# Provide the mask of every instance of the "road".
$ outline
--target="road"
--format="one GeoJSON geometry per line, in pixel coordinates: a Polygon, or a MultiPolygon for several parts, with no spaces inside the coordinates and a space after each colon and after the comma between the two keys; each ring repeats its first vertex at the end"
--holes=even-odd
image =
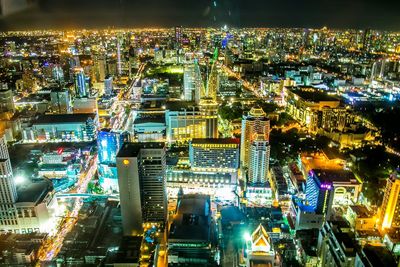
{"type": "Polygon", "coordinates": [[[233,71],[228,67],[226,65],[222,65],[221,69],[229,76],[234,77],[241,82],[244,88],[248,90],[253,92],[257,97],[262,98],[257,88],[252,84],[246,80],[245,80],[237,73],[233,71]]]}
{"type": "MultiPolygon", "coordinates": [[[[64,240],[66,236],[74,227],[78,220],[78,215],[83,203],[82,199],[78,198],[74,202],[72,209],[61,223],[55,236],[49,236],[45,243],[39,250],[38,254],[39,262],[50,261],[54,259],[60,251],[62,247],[64,240]]],[[[82,172],[78,180],[76,188],[74,190],[76,193],[81,194],[86,193],[89,182],[93,179],[97,169],[97,156],[95,156],[90,159],[90,163],[87,169],[82,172]]]]}
{"type": "Polygon", "coordinates": [[[139,67],[137,72],[132,81],[125,90],[121,90],[113,104],[111,108],[110,113],[116,114],[111,120],[111,127],[114,131],[123,130],[129,130],[130,122],[135,114],[131,114],[131,112],[125,112],[125,108],[129,106],[134,103],[140,103],[141,95],[141,88],[139,87],[139,83],[144,70],[145,70],[146,63],[142,63],[139,67]]]}

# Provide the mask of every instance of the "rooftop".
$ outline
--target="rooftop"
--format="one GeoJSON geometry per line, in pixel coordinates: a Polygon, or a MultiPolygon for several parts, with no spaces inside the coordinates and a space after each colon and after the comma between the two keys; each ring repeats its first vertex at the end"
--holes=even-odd
{"type": "Polygon", "coordinates": [[[33,203],[39,203],[44,199],[48,192],[52,190],[53,188],[52,183],[46,180],[43,180],[38,182],[34,182],[30,181],[22,185],[18,186],[17,187],[17,192],[18,198],[17,202],[20,203],[30,202],[33,203]]]}
{"type": "Polygon", "coordinates": [[[178,210],[171,225],[169,237],[170,242],[210,242],[210,222],[211,218],[210,203],[210,197],[205,195],[184,195],[178,202],[178,210]]]}
{"type": "Polygon", "coordinates": [[[321,184],[322,183],[331,183],[348,184],[357,185],[361,183],[356,179],[356,178],[353,172],[345,170],[339,170],[319,169],[313,169],[312,171],[318,178],[321,184]]]}
{"type": "Polygon", "coordinates": [[[320,102],[339,102],[339,99],[329,95],[322,90],[317,89],[309,87],[293,87],[288,89],[294,94],[303,99],[304,101],[317,103],[320,102]]]}
{"type": "Polygon", "coordinates": [[[190,142],[193,144],[240,144],[240,139],[236,138],[195,138],[190,142]]]}
{"type": "Polygon", "coordinates": [[[368,218],[373,216],[373,213],[366,208],[366,206],[360,205],[352,205],[348,207],[359,217],[362,218],[368,218]]]}
{"type": "Polygon", "coordinates": [[[117,157],[136,157],[141,149],[161,149],[165,147],[165,144],[161,142],[146,142],[142,143],[124,143],[117,155],[117,157]]]}
{"type": "Polygon", "coordinates": [[[135,118],[134,123],[135,127],[137,124],[150,123],[160,123],[165,124],[165,114],[147,114],[139,113],[137,117],[135,118]]]}
{"type": "Polygon", "coordinates": [[[375,246],[367,245],[363,248],[362,252],[362,256],[361,258],[364,264],[364,266],[369,267],[382,266],[389,267],[393,267],[397,266],[395,258],[393,256],[387,248],[383,246],[375,246]]]}
{"type": "Polygon", "coordinates": [[[40,116],[34,123],[35,124],[39,124],[60,123],[67,123],[86,122],[89,118],[94,119],[97,115],[92,113],[85,114],[87,113],[83,114],[78,113],[76,114],[48,114],[40,116]]]}
{"type": "Polygon", "coordinates": [[[166,103],[166,109],[172,111],[180,111],[184,109],[191,110],[196,109],[194,110],[198,110],[198,108],[195,102],[185,101],[169,101],[167,102],[166,103]]]}

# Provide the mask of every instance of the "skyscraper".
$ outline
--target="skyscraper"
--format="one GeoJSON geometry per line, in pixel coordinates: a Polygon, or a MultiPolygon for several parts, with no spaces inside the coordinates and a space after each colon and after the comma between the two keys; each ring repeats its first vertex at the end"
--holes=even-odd
{"type": "Polygon", "coordinates": [[[167,215],[166,173],[165,143],[148,142],[146,143],[125,143],[118,153],[117,158],[118,181],[120,190],[120,198],[124,235],[136,235],[142,233],[145,224],[157,224],[162,227],[166,221],[167,215]]]}
{"type": "Polygon", "coordinates": [[[256,137],[260,140],[269,141],[269,137],[270,121],[266,118],[266,114],[261,107],[254,107],[249,111],[248,115],[244,115],[242,121],[241,147],[241,163],[243,167],[248,167],[250,158],[251,148],[252,144],[256,137]]]}
{"type": "Polygon", "coordinates": [[[322,170],[316,169],[310,171],[306,183],[306,198],[308,202],[308,205],[312,207],[317,214],[324,214],[328,218],[329,218],[331,210],[333,200],[334,192],[333,184],[328,181],[324,181],[323,177],[318,173],[322,170]]]}
{"type": "Polygon", "coordinates": [[[379,222],[381,223],[381,229],[397,228],[400,227],[400,205],[399,201],[400,189],[400,180],[398,177],[397,173],[392,173],[388,179],[387,182],[383,199],[381,209],[381,214],[379,222]]]}
{"type": "Polygon", "coordinates": [[[119,192],[117,169],[116,164],[117,154],[124,142],[129,142],[129,134],[125,132],[123,133],[118,132],[114,132],[109,129],[103,129],[98,132],[97,138],[98,154],[99,168],[98,166],[99,176],[99,181],[104,190],[108,191],[112,191],[119,192]]]}
{"type": "Polygon", "coordinates": [[[7,225],[18,225],[17,220],[16,211],[13,204],[17,201],[17,193],[15,183],[13,178],[13,174],[8,151],[7,145],[3,136],[0,139],[0,215],[0,230],[9,226],[7,225]]]}
{"type": "Polygon", "coordinates": [[[104,93],[106,96],[110,96],[112,94],[113,90],[113,77],[111,76],[106,76],[104,80],[104,93]]]}
{"type": "Polygon", "coordinates": [[[248,183],[254,186],[254,185],[263,186],[267,184],[268,182],[269,158],[270,158],[270,146],[268,141],[264,140],[264,136],[261,134],[256,134],[255,140],[252,142],[250,150],[249,166],[248,175],[248,183]]]}
{"type": "Polygon", "coordinates": [[[51,91],[50,95],[51,99],[51,103],[52,111],[55,113],[66,113],[70,112],[71,108],[70,103],[70,98],[69,91],[67,90],[62,90],[56,89],[51,91]]]}
{"type": "Polygon", "coordinates": [[[201,93],[202,89],[203,91],[203,86],[201,74],[199,66],[197,62],[196,61],[192,64],[188,64],[184,66],[184,94],[183,96],[185,101],[194,101],[199,104],[201,93]]]}
{"type": "Polygon", "coordinates": [[[82,68],[75,68],[74,71],[75,92],[76,97],[87,97],[88,95],[88,83],[83,70],[82,68]]]}
{"type": "Polygon", "coordinates": [[[0,112],[14,112],[15,110],[14,102],[13,97],[13,93],[11,89],[9,89],[7,83],[1,83],[0,86],[0,112]]]}

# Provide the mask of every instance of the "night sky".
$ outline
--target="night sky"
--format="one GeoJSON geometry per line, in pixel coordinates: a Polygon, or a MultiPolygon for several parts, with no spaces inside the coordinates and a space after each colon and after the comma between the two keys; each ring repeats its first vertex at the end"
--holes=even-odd
{"type": "Polygon", "coordinates": [[[368,28],[377,29],[400,30],[400,1],[373,0],[216,0],[216,6],[213,0],[76,0],[40,0],[39,8],[13,15],[4,19],[0,20],[0,30],[29,29],[35,29],[92,28],[121,27],[157,27],[169,27],[177,25],[188,26],[220,26],[224,25],[242,27],[283,27],[318,28],[324,26],[332,28],[352,28],[363,29],[368,28]]]}

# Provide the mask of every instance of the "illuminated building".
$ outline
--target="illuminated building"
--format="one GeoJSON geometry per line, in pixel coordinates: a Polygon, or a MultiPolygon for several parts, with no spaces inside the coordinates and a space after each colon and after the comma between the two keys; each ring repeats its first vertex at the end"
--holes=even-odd
{"type": "MultiPolygon", "coordinates": [[[[318,153],[306,154],[302,154],[301,157],[302,170],[305,177],[309,177],[311,172],[318,176],[318,180],[327,182],[332,185],[332,189],[334,194],[332,204],[333,206],[350,205],[357,203],[361,190],[362,185],[351,171],[345,169],[345,160],[338,158],[329,158],[323,151],[318,153]]],[[[307,186],[308,184],[308,178],[307,180],[307,186]]]]}
{"type": "Polygon", "coordinates": [[[310,170],[306,184],[306,197],[308,204],[308,206],[312,207],[314,211],[318,214],[324,214],[328,218],[329,218],[332,206],[333,198],[333,186],[331,182],[322,180],[318,171],[319,170],[310,170]]]}
{"type": "Polygon", "coordinates": [[[17,216],[14,205],[17,200],[17,193],[11,164],[8,151],[7,145],[4,137],[1,137],[0,142],[0,200],[0,212],[2,215],[0,218],[0,230],[5,231],[10,230],[15,227],[18,227],[17,216]]]}
{"type": "Polygon", "coordinates": [[[54,196],[54,191],[51,182],[47,181],[36,182],[32,182],[27,178],[20,176],[14,176],[12,170],[7,147],[4,138],[0,139],[0,212],[2,215],[0,218],[0,232],[28,233],[33,232],[51,232],[55,223],[55,212],[58,207],[57,202],[54,196]]]}
{"type": "Polygon", "coordinates": [[[295,119],[308,128],[309,131],[313,132],[317,132],[318,129],[323,129],[329,132],[336,130],[343,131],[352,123],[354,119],[348,110],[340,106],[340,100],[328,95],[320,90],[306,87],[285,87],[286,103],[287,101],[286,111],[295,119]]]}
{"type": "Polygon", "coordinates": [[[184,65],[183,86],[183,99],[186,101],[194,101],[197,103],[201,102],[200,101],[200,95],[203,89],[203,84],[200,69],[198,64],[196,60],[193,64],[188,64],[184,65]]]}
{"type": "Polygon", "coordinates": [[[149,143],[124,143],[117,155],[118,185],[119,183],[120,200],[123,228],[124,235],[136,235],[143,232],[143,227],[149,224],[157,224],[162,227],[166,221],[167,215],[166,172],[165,143],[147,142],[149,143]]]}
{"type": "Polygon", "coordinates": [[[97,114],[52,114],[50,115],[43,115],[33,122],[31,128],[23,128],[23,142],[39,142],[72,141],[90,141],[95,139],[95,137],[97,126],[97,114]]]}
{"type": "Polygon", "coordinates": [[[175,198],[179,190],[182,189],[186,193],[199,193],[209,195],[213,198],[223,200],[227,200],[231,201],[236,199],[236,195],[233,193],[237,191],[238,180],[237,177],[237,172],[208,171],[194,170],[187,168],[178,168],[175,167],[167,169],[167,183],[169,198],[175,198]]]}
{"type": "Polygon", "coordinates": [[[8,89],[8,87],[6,83],[1,83],[0,86],[0,112],[12,112],[12,114],[15,110],[13,97],[13,93],[11,89],[8,89]]]}
{"type": "Polygon", "coordinates": [[[400,205],[399,201],[400,189],[400,180],[398,177],[397,173],[392,173],[387,181],[384,195],[382,203],[381,210],[380,222],[382,230],[387,229],[400,227],[400,205]]]}
{"type": "Polygon", "coordinates": [[[92,113],[97,114],[98,110],[97,100],[96,98],[92,98],[85,97],[81,98],[75,98],[73,104],[73,113],[81,114],[84,113],[92,113]]]}
{"type": "Polygon", "coordinates": [[[362,205],[352,205],[347,208],[347,213],[346,211],[345,217],[352,227],[357,231],[363,231],[374,230],[375,228],[376,222],[376,218],[373,214],[366,206],[362,205]]]}
{"type": "Polygon", "coordinates": [[[253,142],[256,136],[261,137],[257,135],[263,135],[263,140],[268,141],[269,137],[270,122],[266,117],[266,113],[260,107],[254,107],[249,111],[248,115],[243,115],[242,123],[241,146],[240,159],[242,167],[249,167],[251,148],[253,142]]]}
{"type": "Polygon", "coordinates": [[[82,68],[75,68],[74,70],[74,74],[75,92],[75,96],[78,97],[87,97],[89,93],[89,85],[88,80],[85,76],[84,72],[82,68]]]}
{"type": "Polygon", "coordinates": [[[70,104],[70,98],[69,91],[67,90],[52,90],[50,94],[51,100],[51,106],[53,113],[61,113],[59,114],[65,113],[69,113],[71,109],[70,104]]]}
{"type": "Polygon", "coordinates": [[[129,134],[125,132],[123,133],[118,132],[114,132],[109,129],[103,129],[97,133],[98,160],[99,162],[98,168],[99,174],[99,182],[102,187],[107,191],[119,192],[118,183],[118,179],[116,161],[117,154],[124,142],[129,142],[129,134]]]}
{"type": "Polygon", "coordinates": [[[176,48],[180,48],[182,40],[182,26],[176,26],[175,29],[175,42],[176,48]]]}
{"type": "Polygon", "coordinates": [[[168,239],[168,265],[171,266],[181,264],[192,264],[198,266],[206,266],[216,264],[215,257],[217,250],[212,241],[212,234],[215,230],[215,226],[212,219],[211,205],[211,201],[209,196],[197,194],[192,195],[183,195],[178,199],[177,210],[170,227],[168,239]]]}
{"type": "Polygon", "coordinates": [[[112,95],[113,91],[113,77],[111,76],[106,76],[104,79],[104,93],[107,97],[108,96],[112,95]]]}
{"type": "Polygon", "coordinates": [[[189,144],[189,156],[192,169],[225,170],[237,170],[239,167],[239,140],[230,138],[216,138],[212,139],[193,139],[189,144]]]}
{"type": "Polygon", "coordinates": [[[167,102],[166,112],[165,116],[167,129],[167,138],[168,142],[184,142],[189,141],[194,138],[218,138],[217,117],[217,110],[214,105],[199,107],[190,104],[186,102],[175,102],[167,102]]]}
{"type": "Polygon", "coordinates": [[[256,136],[254,140],[252,141],[250,149],[250,154],[248,170],[248,175],[247,184],[254,186],[264,186],[268,181],[269,166],[270,152],[270,146],[268,141],[264,139],[266,137],[262,134],[255,134],[256,136]]]}
{"type": "Polygon", "coordinates": [[[246,263],[246,267],[257,266],[272,266],[270,267],[280,266],[280,262],[276,255],[272,241],[270,237],[262,225],[260,224],[254,231],[251,235],[245,236],[245,251],[244,255],[246,263]]]}
{"type": "Polygon", "coordinates": [[[133,124],[134,134],[135,138],[138,142],[165,141],[166,135],[166,129],[165,116],[163,113],[143,112],[139,112],[136,117],[133,124]]]}
{"type": "Polygon", "coordinates": [[[318,241],[318,254],[320,258],[320,266],[330,266],[347,267],[351,267],[355,266],[356,250],[356,246],[357,246],[354,234],[351,230],[350,226],[347,222],[343,220],[344,221],[327,221],[324,225],[320,230],[318,241]]]}

